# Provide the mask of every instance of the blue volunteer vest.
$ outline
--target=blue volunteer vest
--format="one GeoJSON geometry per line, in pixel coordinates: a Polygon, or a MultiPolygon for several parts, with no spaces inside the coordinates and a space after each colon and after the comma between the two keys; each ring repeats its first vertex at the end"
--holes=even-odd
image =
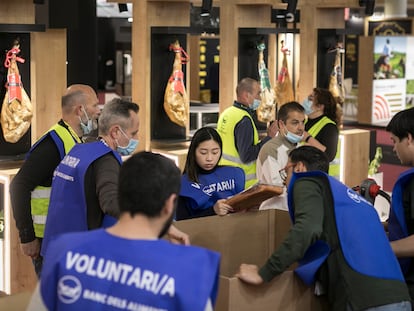
{"type": "MultiPolygon", "coordinates": [[[[330,187],[333,194],[333,202],[336,225],[340,245],[346,262],[353,270],[361,274],[373,277],[387,279],[391,279],[403,281],[404,279],[397,260],[391,248],[377,213],[371,204],[354,191],[332,177],[320,171],[314,171],[303,173],[294,173],[288,189],[288,198],[289,212],[293,223],[294,222],[293,199],[293,187],[295,180],[303,177],[318,176],[324,176],[329,182],[330,187]]],[[[315,281],[315,274],[319,268],[330,254],[330,248],[325,241],[320,240],[308,248],[303,259],[299,262],[299,266],[296,271],[305,283],[309,285],[315,281]]]]}
{"type": "Polygon", "coordinates": [[[217,294],[219,276],[220,254],[200,247],[175,245],[164,240],[141,240],[125,239],[114,236],[101,229],[87,232],[81,232],[64,235],[51,242],[50,247],[45,259],[40,286],[40,290],[43,301],[48,309],[60,311],[69,310],[159,310],[182,311],[203,311],[209,298],[214,306],[217,294]]]}
{"type": "Polygon", "coordinates": [[[219,166],[210,173],[208,174],[199,174],[199,183],[196,183],[189,180],[187,174],[184,174],[181,179],[181,186],[180,195],[189,199],[192,210],[193,209],[201,210],[209,208],[215,204],[217,200],[227,198],[236,194],[244,190],[245,178],[244,172],[241,168],[228,166],[219,166]]]}
{"type": "MultiPolygon", "coordinates": [[[[403,200],[403,192],[405,187],[411,180],[414,176],[414,169],[411,169],[404,172],[400,175],[393,188],[392,195],[392,199],[390,212],[388,222],[389,240],[392,241],[401,239],[406,237],[409,235],[407,227],[404,213],[403,200]]],[[[411,258],[400,258],[399,261],[402,269],[405,274],[409,267],[411,262],[411,258]]]]}
{"type": "Polygon", "coordinates": [[[49,241],[58,235],[63,233],[88,230],[86,214],[87,210],[84,187],[84,180],[87,169],[94,161],[108,153],[112,153],[121,166],[122,160],[120,155],[101,142],[97,141],[92,143],[75,145],[71,150],[64,158],[55,170],[52,184],[52,188],[44,238],[42,245],[42,256],[46,252],[49,241]]]}

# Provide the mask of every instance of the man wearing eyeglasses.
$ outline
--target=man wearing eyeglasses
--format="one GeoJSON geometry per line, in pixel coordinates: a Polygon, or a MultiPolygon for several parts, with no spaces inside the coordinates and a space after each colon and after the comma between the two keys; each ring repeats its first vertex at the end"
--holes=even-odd
{"type": "Polygon", "coordinates": [[[251,284],[257,285],[270,281],[296,262],[300,262],[295,272],[308,286],[315,285],[315,294],[326,294],[330,305],[330,310],[339,311],[372,311],[411,310],[410,297],[398,262],[392,250],[375,208],[361,196],[334,178],[327,175],[329,164],[327,156],[317,148],[309,146],[302,146],[291,151],[286,169],[287,175],[289,211],[293,224],[291,229],[283,242],[260,269],[256,265],[242,264],[237,274],[240,279],[251,284]]]}
{"type": "MultiPolygon", "coordinates": [[[[296,102],[292,101],[283,105],[278,112],[278,123],[279,133],[265,144],[261,149],[259,153],[256,165],[256,174],[260,183],[281,186],[283,186],[286,177],[283,169],[286,165],[288,161],[288,153],[292,150],[303,140],[304,134],[305,114],[303,106],[296,102]]],[[[286,189],[282,194],[269,199],[263,202],[260,207],[261,210],[270,209],[277,209],[288,210],[287,204],[286,189]]]]}

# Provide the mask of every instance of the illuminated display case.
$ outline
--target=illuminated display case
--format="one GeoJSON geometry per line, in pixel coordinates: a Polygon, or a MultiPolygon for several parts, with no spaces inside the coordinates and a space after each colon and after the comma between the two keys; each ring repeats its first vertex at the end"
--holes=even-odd
{"type": "Polygon", "coordinates": [[[16,168],[12,169],[6,169],[0,170],[0,174],[1,206],[3,210],[4,218],[3,222],[4,228],[2,239],[0,239],[0,290],[9,294],[13,294],[25,291],[30,291],[34,289],[37,279],[30,258],[26,256],[21,252],[18,232],[16,228],[10,203],[9,186],[12,179],[16,174],[19,169],[16,168]]]}

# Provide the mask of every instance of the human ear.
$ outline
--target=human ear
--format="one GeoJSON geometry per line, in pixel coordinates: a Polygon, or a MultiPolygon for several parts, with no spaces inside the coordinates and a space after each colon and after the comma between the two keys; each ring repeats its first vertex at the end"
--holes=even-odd
{"type": "Polygon", "coordinates": [[[294,168],[294,172],[298,173],[299,172],[307,172],[307,168],[306,167],[302,161],[298,161],[300,162],[297,162],[294,168]]]}
{"type": "Polygon", "coordinates": [[[176,204],[177,198],[178,200],[177,194],[174,193],[170,195],[165,202],[163,210],[163,213],[167,213],[165,214],[169,217],[174,211],[176,204]]]}

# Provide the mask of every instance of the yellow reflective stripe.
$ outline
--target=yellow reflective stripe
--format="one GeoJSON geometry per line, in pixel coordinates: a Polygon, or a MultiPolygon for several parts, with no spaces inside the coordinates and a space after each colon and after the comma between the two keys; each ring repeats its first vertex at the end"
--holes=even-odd
{"type": "Polygon", "coordinates": [[[37,188],[31,192],[31,198],[34,199],[46,199],[50,198],[51,190],[51,188],[48,188],[40,189],[37,188]]]}
{"type": "Polygon", "coordinates": [[[246,180],[251,180],[256,179],[256,174],[249,174],[245,176],[246,180]]]}
{"type": "Polygon", "coordinates": [[[315,137],[322,129],[325,125],[331,123],[336,125],[336,123],[327,117],[325,116],[322,118],[309,129],[308,132],[311,136],[315,137]]]}
{"type": "Polygon", "coordinates": [[[35,236],[39,238],[43,238],[44,236],[45,225],[43,224],[33,224],[35,233],[35,236]]]}
{"type": "Polygon", "coordinates": [[[46,223],[47,216],[45,215],[32,215],[33,223],[36,224],[45,225],[46,223]]]}
{"type": "Polygon", "coordinates": [[[239,157],[235,157],[227,154],[222,154],[222,158],[229,161],[242,165],[248,166],[253,164],[256,162],[254,161],[247,163],[243,163],[240,159],[239,157]]]}

